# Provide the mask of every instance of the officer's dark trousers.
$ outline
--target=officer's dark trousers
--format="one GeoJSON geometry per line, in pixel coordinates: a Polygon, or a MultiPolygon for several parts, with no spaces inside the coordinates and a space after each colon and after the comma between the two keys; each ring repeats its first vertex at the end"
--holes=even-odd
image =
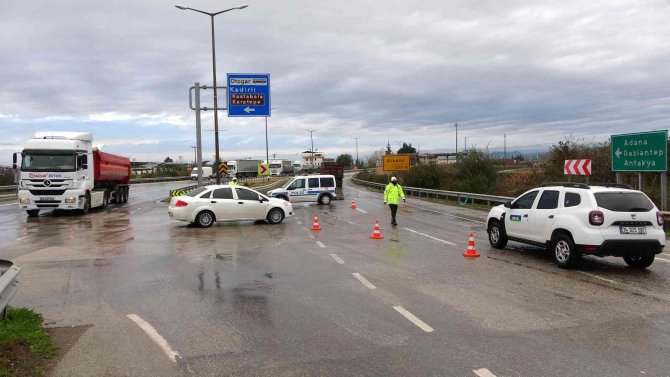
{"type": "Polygon", "coordinates": [[[396,204],[389,204],[390,210],[391,208],[392,224],[396,224],[396,215],[398,207],[398,205],[396,204]]]}

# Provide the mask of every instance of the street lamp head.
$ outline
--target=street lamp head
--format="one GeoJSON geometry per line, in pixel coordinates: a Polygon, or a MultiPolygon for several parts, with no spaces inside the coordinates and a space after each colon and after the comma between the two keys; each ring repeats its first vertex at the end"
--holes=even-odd
{"type": "Polygon", "coordinates": [[[246,4],[243,5],[238,7],[235,9],[239,9],[239,10],[247,8],[249,6],[246,4]]]}
{"type": "Polygon", "coordinates": [[[183,6],[177,5],[175,5],[175,7],[181,10],[187,10],[188,8],[183,6]]]}

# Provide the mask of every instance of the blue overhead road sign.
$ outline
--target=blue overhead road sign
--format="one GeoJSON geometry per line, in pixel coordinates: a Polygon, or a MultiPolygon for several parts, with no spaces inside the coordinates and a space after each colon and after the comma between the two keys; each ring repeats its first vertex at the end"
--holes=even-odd
{"type": "Polygon", "coordinates": [[[228,97],[228,117],[265,117],[270,116],[270,74],[254,74],[230,73],[227,75],[228,97]]]}

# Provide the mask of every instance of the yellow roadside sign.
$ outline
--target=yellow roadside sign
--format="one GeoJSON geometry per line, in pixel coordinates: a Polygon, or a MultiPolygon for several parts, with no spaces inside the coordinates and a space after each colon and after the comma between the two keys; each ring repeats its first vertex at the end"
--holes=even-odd
{"type": "Polygon", "coordinates": [[[218,170],[220,175],[224,175],[228,173],[228,167],[226,162],[221,162],[219,165],[218,170]]]}
{"type": "Polygon", "coordinates": [[[383,171],[387,171],[391,172],[396,171],[404,172],[409,171],[410,167],[410,159],[411,155],[407,154],[398,154],[394,155],[383,155],[383,171]]]}
{"type": "Polygon", "coordinates": [[[258,164],[258,175],[261,176],[269,176],[270,174],[269,164],[265,163],[262,163],[258,164]]]}

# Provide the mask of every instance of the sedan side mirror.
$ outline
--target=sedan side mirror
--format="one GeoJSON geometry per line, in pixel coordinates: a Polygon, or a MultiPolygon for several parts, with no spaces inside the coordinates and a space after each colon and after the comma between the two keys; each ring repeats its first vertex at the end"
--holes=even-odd
{"type": "Polygon", "coordinates": [[[512,202],[510,201],[508,201],[504,203],[504,207],[509,208],[511,208],[512,202]]]}

